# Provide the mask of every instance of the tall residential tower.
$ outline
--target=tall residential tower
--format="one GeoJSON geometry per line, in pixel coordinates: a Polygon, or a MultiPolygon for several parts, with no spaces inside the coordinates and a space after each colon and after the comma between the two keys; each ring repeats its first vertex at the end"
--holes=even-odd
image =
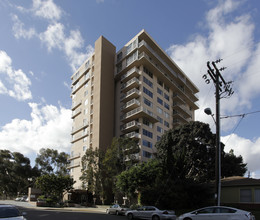
{"type": "Polygon", "coordinates": [[[143,29],[120,50],[116,54],[116,47],[102,36],[95,43],[95,48],[94,52],[71,77],[72,81],[72,116],[73,120],[70,162],[70,172],[76,182],[74,188],[81,189],[81,183],[79,179],[81,175],[81,159],[85,152],[89,147],[106,149],[111,143],[113,137],[128,136],[126,137],[135,138],[139,141],[140,151],[139,157],[140,161],[146,161],[151,158],[156,151],[155,144],[161,137],[164,132],[180,124],[194,120],[194,112],[199,106],[195,103],[199,100],[196,94],[199,90],[175,63],[157,44],[143,29]]]}

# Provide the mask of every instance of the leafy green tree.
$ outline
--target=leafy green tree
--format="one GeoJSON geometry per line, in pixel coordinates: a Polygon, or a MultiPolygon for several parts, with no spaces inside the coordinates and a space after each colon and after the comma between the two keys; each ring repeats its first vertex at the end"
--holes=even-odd
{"type": "Polygon", "coordinates": [[[118,195],[118,190],[116,187],[116,176],[122,172],[128,169],[139,162],[139,157],[137,156],[140,150],[136,140],[129,138],[122,137],[118,138],[114,137],[111,144],[107,149],[102,163],[102,172],[103,182],[104,194],[107,202],[113,202],[114,197],[120,197],[123,195],[118,195]]]}
{"type": "Polygon", "coordinates": [[[39,173],[36,167],[32,168],[30,164],[30,160],[22,154],[18,152],[11,152],[8,150],[0,150],[0,188],[1,194],[3,191],[7,195],[15,195],[23,193],[27,193],[27,188],[33,183],[29,180],[39,176],[39,173]]]}
{"type": "MultiPolygon", "coordinates": [[[[118,176],[117,185],[121,191],[132,197],[136,196],[136,192],[139,191],[140,200],[142,204],[153,204],[163,208],[192,208],[205,205],[204,202],[208,202],[208,199],[213,197],[213,192],[211,186],[212,180],[215,180],[215,135],[211,133],[209,126],[201,122],[191,122],[186,124],[179,126],[174,129],[167,131],[156,145],[157,151],[155,159],[145,164],[140,164],[123,172],[118,176]]],[[[228,155],[224,151],[224,145],[222,143],[222,164],[225,168],[229,166],[232,168],[223,169],[222,175],[243,175],[246,171],[246,164],[244,164],[241,156],[237,157],[231,151],[228,155]]]]}
{"type": "MultiPolygon", "coordinates": [[[[177,179],[188,179],[190,178],[200,182],[208,182],[215,178],[215,135],[212,134],[210,130],[209,125],[204,123],[195,121],[177,127],[166,132],[162,137],[160,141],[156,143],[157,153],[157,157],[162,163],[165,175],[171,176],[177,179]]],[[[223,148],[222,153],[223,155],[223,148]]]]}
{"type": "Polygon", "coordinates": [[[60,152],[60,154],[57,150],[46,148],[48,149],[43,148],[41,149],[40,149],[39,153],[36,158],[35,161],[36,166],[40,169],[42,174],[53,174],[64,175],[68,174],[68,171],[67,166],[69,163],[68,159],[69,155],[68,154],[64,152],[60,152]]]}
{"type": "Polygon", "coordinates": [[[37,188],[39,188],[45,196],[46,197],[50,197],[57,201],[61,201],[63,197],[63,193],[73,188],[74,181],[73,180],[69,175],[60,175],[50,174],[46,174],[41,176],[36,179],[36,184],[37,188]]]}
{"type": "Polygon", "coordinates": [[[246,173],[247,169],[247,167],[246,169],[247,164],[243,163],[243,159],[241,155],[237,157],[237,156],[234,155],[234,151],[232,150],[231,149],[229,153],[225,153],[221,164],[222,169],[221,170],[222,177],[238,176],[242,176],[246,173]]]}
{"type": "Polygon", "coordinates": [[[100,195],[102,193],[101,182],[101,175],[100,164],[102,160],[102,155],[101,151],[96,148],[94,151],[92,147],[90,147],[90,148],[86,150],[85,154],[82,158],[82,171],[81,169],[82,174],[80,178],[82,182],[82,187],[86,189],[90,192],[94,194],[100,195]]]}

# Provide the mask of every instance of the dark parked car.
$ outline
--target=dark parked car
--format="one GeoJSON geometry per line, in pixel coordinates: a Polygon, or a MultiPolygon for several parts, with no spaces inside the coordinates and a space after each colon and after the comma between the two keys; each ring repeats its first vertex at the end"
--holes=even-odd
{"type": "Polygon", "coordinates": [[[0,205],[0,219],[17,220],[26,220],[26,218],[24,217],[26,214],[25,212],[21,213],[18,208],[14,207],[16,206],[8,205],[0,205]]]}

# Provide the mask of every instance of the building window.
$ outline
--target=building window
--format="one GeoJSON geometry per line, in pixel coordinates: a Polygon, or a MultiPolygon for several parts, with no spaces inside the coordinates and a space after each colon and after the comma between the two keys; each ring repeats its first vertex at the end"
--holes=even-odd
{"type": "Polygon", "coordinates": [[[157,136],[157,141],[160,141],[161,139],[161,137],[159,136],[157,136]]]}
{"type": "Polygon", "coordinates": [[[157,79],[157,83],[161,86],[163,87],[163,83],[158,77],[157,79]]]}
{"type": "Polygon", "coordinates": [[[149,77],[153,78],[153,73],[149,71],[146,67],[143,67],[144,74],[145,72],[149,77]]]}
{"type": "Polygon", "coordinates": [[[161,117],[157,116],[158,121],[162,124],[163,123],[163,119],[161,117]]]}
{"type": "Polygon", "coordinates": [[[152,154],[149,152],[143,150],[143,156],[150,159],[151,157],[152,159],[152,154]]]}
{"type": "Polygon", "coordinates": [[[165,102],[164,105],[165,108],[169,110],[169,104],[165,102]]]}
{"type": "Polygon", "coordinates": [[[152,148],[152,143],[146,140],[143,140],[142,142],[143,146],[150,148],[152,148]]]}
{"type": "Polygon", "coordinates": [[[169,101],[169,95],[165,93],[164,94],[164,98],[169,101]]]}
{"type": "Polygon", "coordinates": [[[83,151],[86,151],[87,150],[87,146],[83,146],[83,151]]]}
{"type": "Polygon", "coordinates": [[[152,98],[153,98],[153,93],[149,90],[147,88],[143,87],[143,92],[152,98]]]}
{"type": "Polygon", "coordinates": [[[122,52],[120,52],[117,56],[117,62],[119,62],[122,58],[122,52]]]}
{"type": "Polygon", "coordinates": [[[84,104],[87,105],[88,105],[88,99],[86,99],[84,104]]]}
{"type": "Polygon", "coordinates": [[[260,203],[260,189],[255,189],[255,203],[260,203]]]}
{"type": "Polygon", "coordinates": [[[117,73],[119,73],[122,69],[122,62],[118,64],[117,67],[117,73]]]}
{"type": "Polygon", "coordinates": [[[168,93],[169,91],[169,87],[165,85],[164,86],[165,89],[168,93]]]}
{"type": "Polygon", "coordinates": [[[252,202],[252,190],[250,189],[240,189],[240,202],[242,202],[247,203],[252,202]]]}
{"type": "Polygon", "coordinates": [[[126,66],[130,65],[131,63],[137,59],[138,55],[138,51],[135,52],[126,59],[126,66]]]}
{"type": "Polygon", "coordinates": [[[144,104],[145,104],[150,107],[152,108],[153,107],[153,103],[147,99],[145,97],[144,100],[144,104]]]}
{"type": "Polygon", "coordinates": [[[149,131],[148,131],[145,129],[143,129],[143,135],[144,135],[150,138],[153,138],[153,133],[149,131]]]}
{"type": "Polygon", "coordinates": [[[143,118],[143,124],[151,128],[153,128],[153,124],[146,118],[143,118]]]}
{"type": "Polygon", "coordinates": [[[157,105],[157,112],[160,114],[164,113],[163,112],[163,110],[159,107],[157,105]]]}
{"type": "Polygon", "coordinates": [[[157,88],[157,93],[163,96],[163,91],[159,88],[157,88]]]}
{"type": "Polygon", "coordinates": [[[165,118],[169,119],[168,118],[170,117],[169,113],[165,112],[164,113],[165,118]]]}
{"type": "Polygon", "coordinates": [[[157,130],[159,133],[163,133],[163,129],[159,126],[157,126],[157,130]]]}
{"type": "Polygon", "coordinates": [[[164,125],[169,128],[169,122],[165,121],[164,120],[164,125]]]}
{"type": "Polygon", "coordinates": [[[163,100],[158,97],[157,98],[157,102],[162,105],[163,105],[163,100]]]}
{"type": "Polygon", "coordinates": [[[152,88],[153,88],[153,83],[144,76],[143,75],[143,79],[144,83],[145,83],[152,88]]]}

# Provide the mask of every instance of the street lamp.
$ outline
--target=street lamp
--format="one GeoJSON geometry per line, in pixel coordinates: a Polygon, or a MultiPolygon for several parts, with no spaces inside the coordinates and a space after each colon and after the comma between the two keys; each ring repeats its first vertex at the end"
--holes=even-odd
{"type": "MultiPolygon", "coordinates": [[[[211,115],[215,123],[216,127],[216,144],[215,165],[215,177],[216,183],[215,181],[216,195],[216,203],[219,207],[220,203],[221,189],[221,156],[220,137],[220,123],[219,110],[217,107],[216,111],[216,121],[215,119],[210,108],[208,108],[204,109],[204,111],[207,115],[211,115]]],[[[220,106],[216,106],[218,107],[220,106]]]]}

